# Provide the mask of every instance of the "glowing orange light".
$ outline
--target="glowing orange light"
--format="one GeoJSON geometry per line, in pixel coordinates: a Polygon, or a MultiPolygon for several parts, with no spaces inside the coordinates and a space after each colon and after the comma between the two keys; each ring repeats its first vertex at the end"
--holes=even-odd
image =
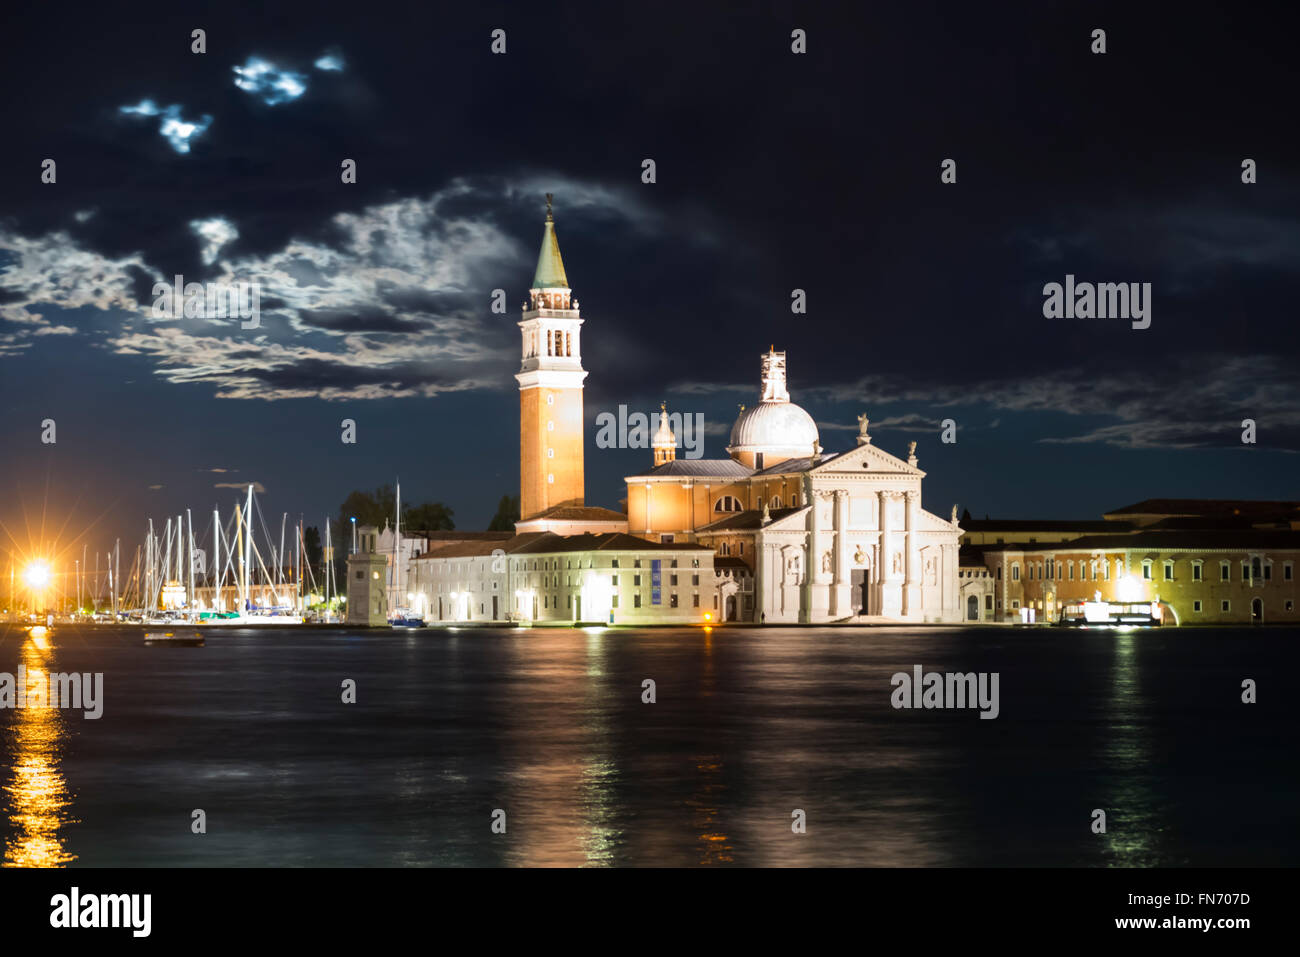
{"type": "Polygon", "coordinates": [[[704,620],[707,622],[712,620],[711,612],[710,614],[706,612],[704,616],[704,620]]]}
{"type": "Polygon", "coordinates": [[[38,590],[43,588],[50,582],[51,573],[47,564],[41,561],[35,561],[26,566],[23,572],[23,580],[30,588],[38,590]]]}

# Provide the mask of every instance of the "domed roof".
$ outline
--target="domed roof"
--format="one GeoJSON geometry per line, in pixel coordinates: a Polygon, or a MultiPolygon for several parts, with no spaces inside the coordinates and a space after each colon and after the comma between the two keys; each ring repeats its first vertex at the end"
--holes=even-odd
{"type": "Polygon", "coordinates": [[[738,451],[810,453],[814,443],[820,439],[814,419],[800,406],[788,401],[766,401],[741,413],[732,428],[728,452],[733,454],[738,451]]]}

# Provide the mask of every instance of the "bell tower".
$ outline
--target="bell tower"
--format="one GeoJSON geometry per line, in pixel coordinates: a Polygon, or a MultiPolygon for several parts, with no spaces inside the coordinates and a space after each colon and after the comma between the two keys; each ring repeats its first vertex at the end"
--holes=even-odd
{"type": "Polygon", "coordinates": [[[557,505],[583,505],[584,497],[583,383],[587,373],[581,366],[580,335],[583,321],[566,276],[553,221],[552,195],[548,193],[543,238],[530,294],[518,324],[522,334],[522,365],[516,377],[520,390],[520,517],[524,521],[557,505]]]}

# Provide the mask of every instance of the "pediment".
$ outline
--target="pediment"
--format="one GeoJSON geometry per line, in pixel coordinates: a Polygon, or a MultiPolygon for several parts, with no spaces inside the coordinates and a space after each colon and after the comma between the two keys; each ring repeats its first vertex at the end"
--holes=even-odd
{"type": "Polygon", "coordinates": [[[925,476],[924,471],[870,443],[858,446],[819,465],[810,471],[819,475],[841,473],[861,474],[865,472],[873,472],[912,476],[925,476]]]}

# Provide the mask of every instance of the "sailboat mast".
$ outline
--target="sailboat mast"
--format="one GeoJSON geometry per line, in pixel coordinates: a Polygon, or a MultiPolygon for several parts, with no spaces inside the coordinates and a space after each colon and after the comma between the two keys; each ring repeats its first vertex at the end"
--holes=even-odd
{"type": "Polygon", "coordinates": [[[401,602],[400,579],[401,517],[400,490],[400,478],[396,484],[396,509],[394,547],[394,588],[393,601],[389,604],[390,614],[394,612],[401,602]]]}
{"type": "Polygon", "coordinates": [[[220,529],[219,508],[214,508],[213,516],[214,524],[214,547],[213,552],[214,556],[213,563],[214,589],[213,610],[219,612],[224,610],[221,604],[221,574],[222,570],[220,560],[220,529]]]}
{"type": "Polygon", "coordinates": [[[194,571],[193,555],[194,551],[191,509],[186,509],[186,519],[189,544],[188,553],[188,596],[189,617],[192,622],[195,614],[194,571]]]}
{"type": "Polygon", "coordinates": [[[253,490],[253,485],[249,483],[247,503],[245,510],[245,520],[247,527],[243,547],[245,551],[244,574],[244,589],[250,612],[253,606],[252,597],[249,591],[249,584],[248,579],[251,565],[252,551],[252,530],[251,521],[253,490]]]}
{"type": "Polygon", "coordinates": [[[235,516],[237,532],[237,551],[238,573],[237,586],[239,598],[240,614],[242,618],[245,606],[245,579],[243,533],[243,522],[240,504],[236,503],[235,510],[235,516]]]}

